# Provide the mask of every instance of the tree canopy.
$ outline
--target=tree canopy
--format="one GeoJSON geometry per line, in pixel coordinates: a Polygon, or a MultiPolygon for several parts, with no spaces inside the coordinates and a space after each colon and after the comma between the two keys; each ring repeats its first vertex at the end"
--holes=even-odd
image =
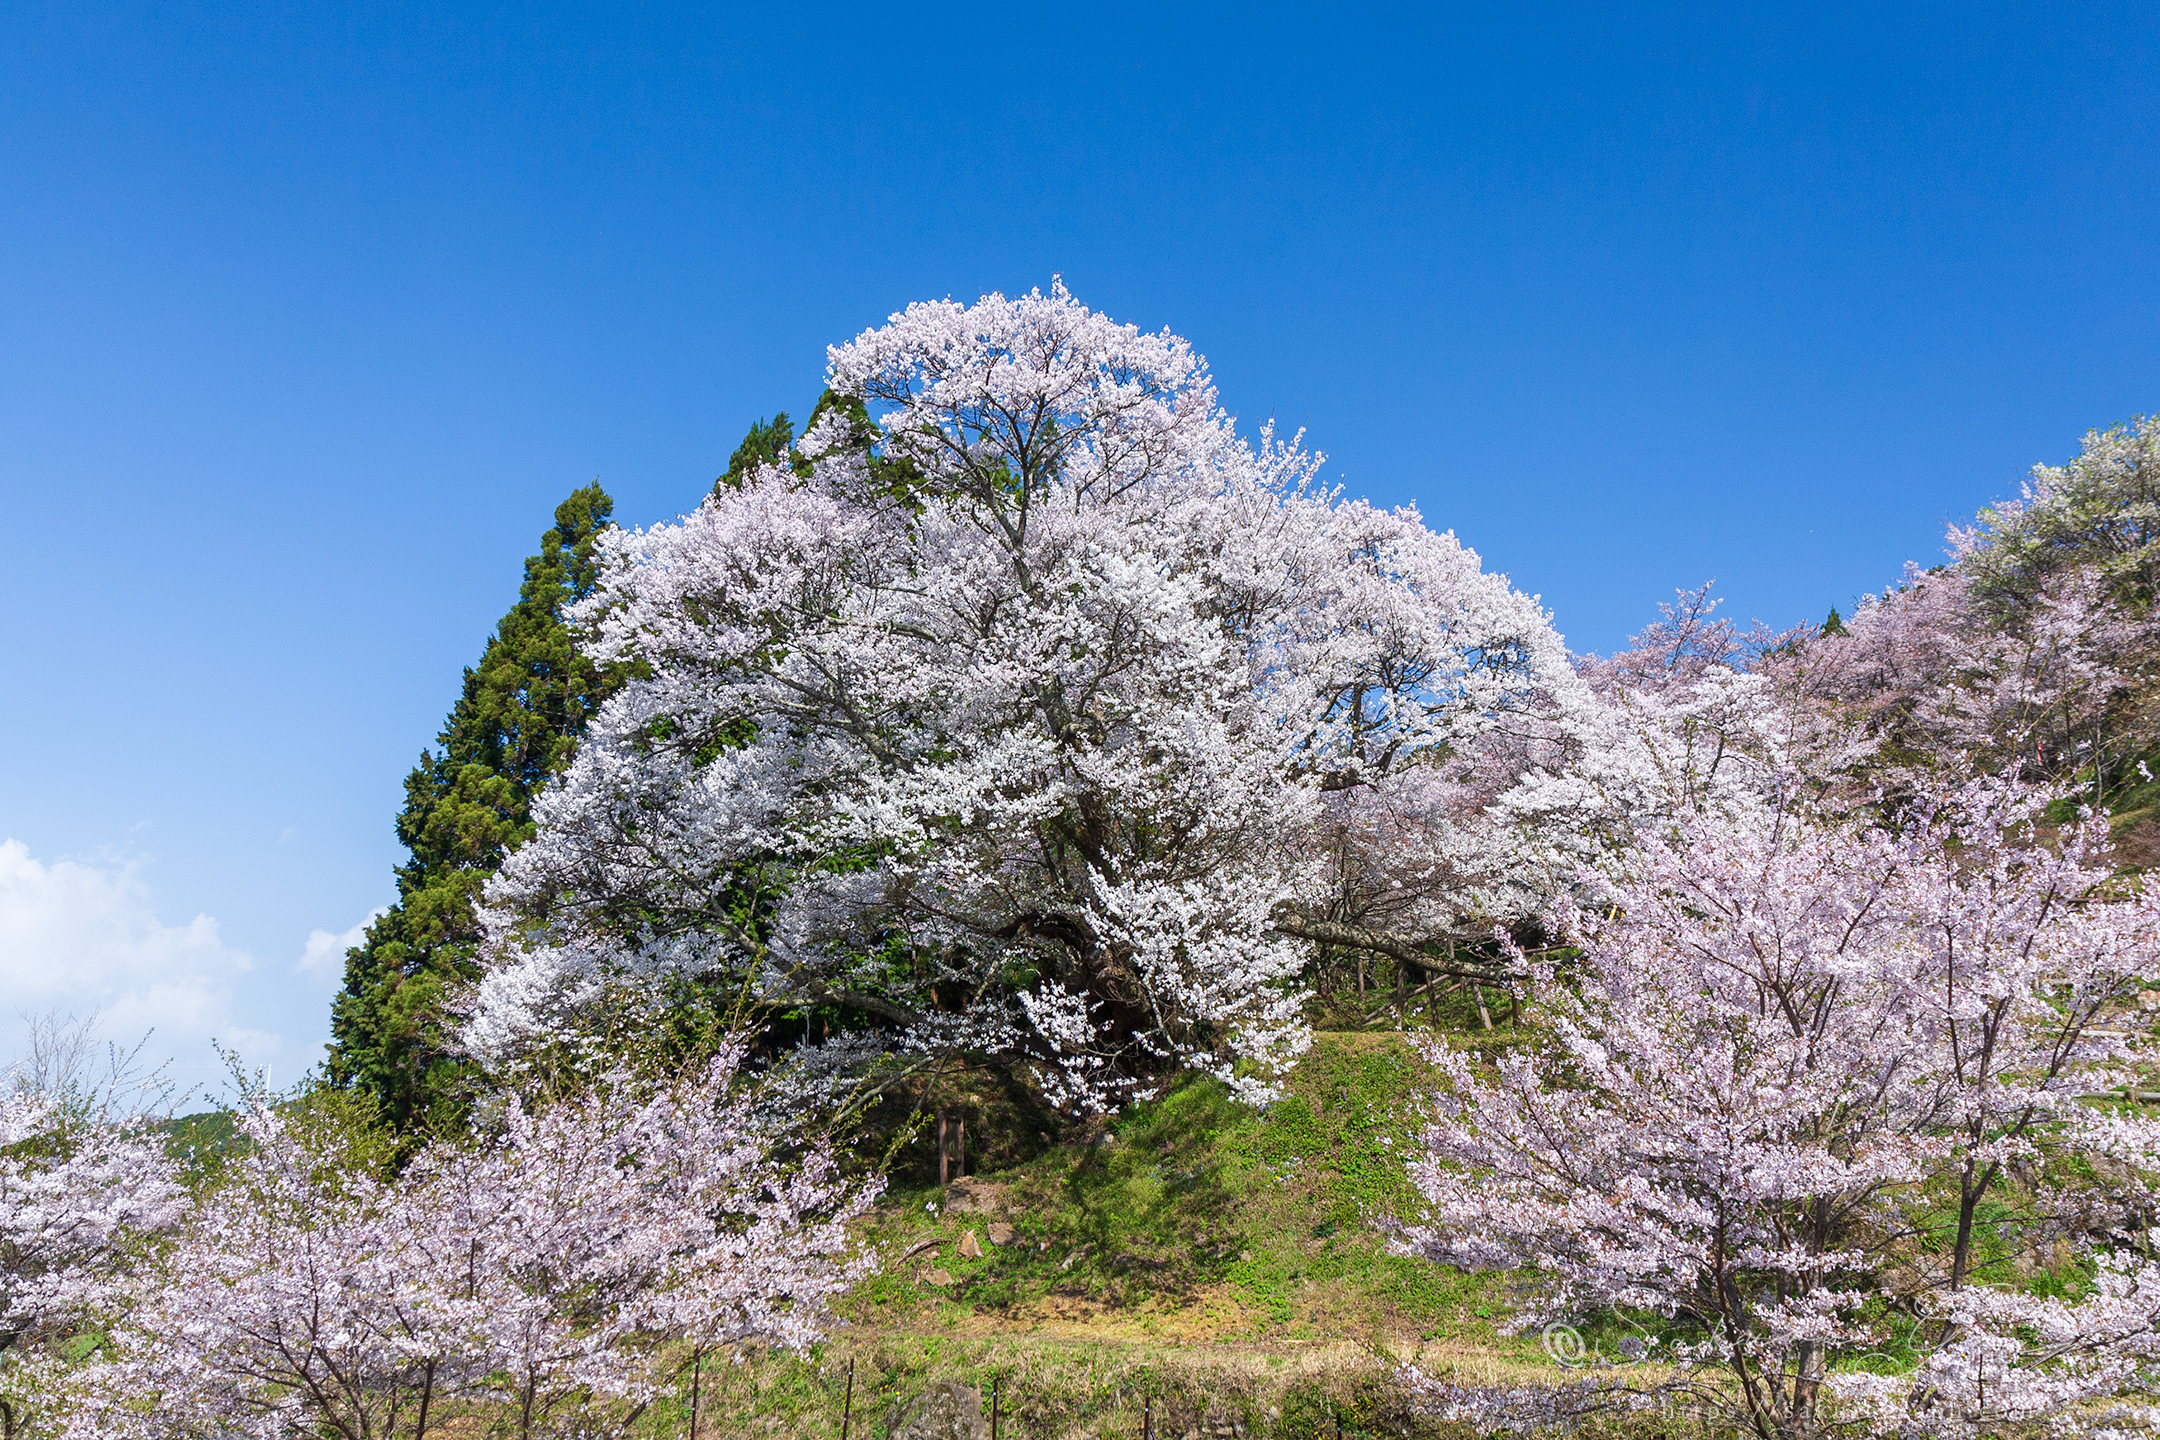
{"type": "MultiPolygon", "coordinates": [[[[1057,292],[918,305],[830,353],[829,401],[802,439],[675,524],[604,538],[596,592],[577,610],[600,664],[647,667],[602,708],[576,761],[533,811],[539,833],[490,888],[499,961],[483,981],[468,1041],[496,1057],[560,1036],[584,1010],[676,976],[724,977],[768,1009],[829,1005],[851,1017],[844,1033],[800,1058],[809,1077],[958,1054],[996,1057],[1069,1105],[1104,1106],[1180,1066],[1254,1085],[1305,1043],[1299,976],[1315,943],[1423,954],[1436,966],[1440,920],[1394,905],[1404,929],[1383,931],[1341,908],[1342,878],[1406,833],[1446,829],[1453,765],[1577,682],[1544,612],[1448,534],[1316,486],[1318,458],[1267,430],[1242,439],[1187,342],[1112,323],[1057,292]]],[[[1421,867],[1394,864],[1393,894],[1444,891],[1446,857],[1423,851],[1421,867]]]]}
{"type": "Polygon", "coordinates": [[[484,884],[508,852],[530,837],[532,800],[548,779],[566,767],[589,718],[622,678],[622,670],[582,654],[565,621],[567,609],[591,593],[598,577],[596,543],[609,526],[613,502],[596,482],[575,491],[557,507],[538,554],[527,559],[518,600],[497,625],[476,665],[464,671],[462,691],[437,740],[406,777],[406,801],[395,825],[410,858],[397,872],[398,902],[369,926],[362,944],[348,953],[344,986],[333,1003],[329,1072],[335,1083],[369,1091],[399,1129],[414,1127],[458,1100],[460,1063],[453,1055],[447,992],[476,978],[482,929],[476,907],[484,884]]]}

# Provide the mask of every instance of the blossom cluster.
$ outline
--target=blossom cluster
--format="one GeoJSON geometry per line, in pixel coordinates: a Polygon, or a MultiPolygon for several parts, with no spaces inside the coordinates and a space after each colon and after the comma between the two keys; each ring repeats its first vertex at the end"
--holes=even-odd
{"type": "Polygon", "coordinates": [[[799,1348],[820,1336],[829,1303],[867,1265],[847,1229],[877,1194],[876,1185],[844,1181],[818,1149],[784,1163],[731,1086],[737,1055],[724,1054],[707,1070],[655,1088],[612,1073],[577,1097],[536,1108],[508,1098],[499,1115],[468,1142],[430,1146],[399,1175],[383,1176],[323,1131],[260,1102],[244,1114],[229,1173],[157,1262],[135,1273],[132,1301],[111,1333],[111,1358],[79,1374],[67,1433],[80,1437],[423,1433],[455,1404],[485,1403],[524,1436],[586,1425],[593,1401],[638,1405],[659,1392],[654,1343],[685,1342],[695,1356],[752,1339],[799,1348]]]}
{"type": "Polygon", "coordinates": [[[112,1306],[149,1242],[183,1221],[187,1201],[148,1119],[115,1114],[82,1096],[14,1082],[0,1096],[0,1432],[12,1436],[29,1421],[30,1392],[50,1358],[49,1340],[65,1337],[112,1306]]]}

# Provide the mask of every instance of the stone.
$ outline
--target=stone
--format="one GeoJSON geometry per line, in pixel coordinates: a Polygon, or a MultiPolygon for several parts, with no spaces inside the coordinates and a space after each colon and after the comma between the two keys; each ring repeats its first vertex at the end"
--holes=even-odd
{"type": "Polygon", "coordinates": [[[988,1214],[1003,1211],[1006,1203],[1006,1186],[973,1177],[962,1177],[946,1187],[944,1207],[948,1213],[975,1213],[988,1214]]]}
{"type": "Polygon", "coordinates": [[[933,1387],[920,1396],[890,1431],[892,1440],[988,1440],[989,1428],[981,1392],[949,1381],[933,1387]]]}
{"type": "Polygon", "coordinates": [[[956,1282],[949,1272],[941,1268],[933,1268],[923,1275],[924,1282],[935,1287],[946,1288],[953,1286],[956,1282]]]}
{"type": "Polygon", "coordinates": [[[983,1251],[975,1230],[971,1229],[965,1231],[958,1247],[960,1255],[966,1258],[979,1259],[983,1257],[983,1251]]]}
{"type": "Polygon", "coordinates": [[[1003,1222],[991,1222],[987,1227],[987,1238],[992,1245],[999,1246],[1009,1245],[1015,1240],[1017,1233],[1013,1225],[1003,1222]]]}

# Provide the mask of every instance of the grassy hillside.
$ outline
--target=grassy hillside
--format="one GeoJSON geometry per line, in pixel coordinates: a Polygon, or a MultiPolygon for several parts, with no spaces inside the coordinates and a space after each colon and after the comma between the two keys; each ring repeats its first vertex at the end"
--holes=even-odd
{"type": "Polygon", "coordinates": [[[1144,1401],[1153,1403],[1157,1434],[1333,1435],[1338,1415],[1346,1437],[1411,1433],[1389,1375],[1399,1358],[1492,1380],[1554,1373],[1534,1341],[1499,1334],[1506,1282],[1387,1254],[1383,1224],[1412,1206],[1399,1156],[1415,1135],[1426,1067],[1400,1034],[1325,1032],[1291,1075],[1287,1097],[1263,1112],[1231,1103],[1217,1084],[1199,1080],[1125,1114],[1093,1140],[1054,1151],[1015,1170],[889,1195],[873,1225],[887,1267],[849,1300],[845,1325],[815,1360],[758,1362],[730,1372],[712,1408],[720,1434],[837,1435],[848,1361],[855,1362],[854,1437],[886,1435],[898,1404],[941,1380],[1000,1390],[1008,1437],[1139,1435],[1144,1401]]]}

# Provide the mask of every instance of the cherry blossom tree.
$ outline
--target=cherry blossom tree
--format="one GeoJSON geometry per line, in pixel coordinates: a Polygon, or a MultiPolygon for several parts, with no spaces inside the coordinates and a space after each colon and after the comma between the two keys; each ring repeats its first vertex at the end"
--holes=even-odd
{"type": "Polygon", "coordinates": [[[601,714],[571,771],[537,806],[538,832],[490,890],[498,962],[479,988],[467,1042],[496,1059],[561,1036],[622,989],[689,975],[739,988],[773,1009],[823,1005],[855,1016],[847,1054],[998,1057],[1076,1107],[1109,1106],[1173,1067],[1203,1069],[1251,1092],[1305,1043],[1298,979],[1316,944],[1352,946],[1443,969],[1446,914],[1412,904],[1377,917],[1342,903],[1341,867],[1396,866],[1395,884],[1347,889],[1444,896],[1458,879],[1450,857],[1491,858],[1451,832],[1485,822],[1477,806],[1450,803],[1448,764],[1493,754],[1576,679],[1544,613],[1446,533],[1315,487],[1318,458],[1267,430],[1243,440],[1187,342],[1110,322],[1056,291],[913,306],[829,354],[829,384],[876,420],[867,450],[837,407],[795,448],[675,524],[613,538],[600,591],[582,612],[595,657],[647,667],[601,714]],[[1409,827],[1430,840],[1430,863],[1369,846],[1409,827]]]}
{"type": "Polygon", "coordinates": [[[878,1184],[843,1181],[822,1148],[783,1166],[748,1096],[728,1093],[741,1052],[729,1049],[699,1075],[639,1097],[635,1078],[615,1072],[575,1099],[535,1110],[511,1100],[496,1134],[477,1147],[431,1153],[409,1173],[407,1206],[436,1222],[420,1239],[424,1265],[455,1276],[454,1297],[471,1312],[463,1343],[526,1437],[588,1392],[643,1403],[659,1381],[638,1341],[655,1337],[690,1341],[697,1354],[755,1339],[799,1349],[821,1337],[830,1302],[867,1267],[847,1229],[878,1195],[878,1184]]]}
{"type": "Polygon", "coordinates": [[[1951,749],[1997,761],[2022,764],[2030,755],[2035,770],[2047,772],[2050,753],[2060,761],[2082,759],[2093,766],[2095,804],[2104,792],[2110,704],[2131,684],[2144,630],[2110,594],[2094,567],[2082,567],[2048,576],[2015,624],[1979,627],[1948,682],[1920,700],[1920,714],[1939,729],[1951,749]]]}
{"type": "Polygon", "coordinates": [[[311,1431],[359,1440],[386,1439],[407,1425],[420,1434],[460,1352],[458,1316],[435,1289],[437,1276],[418,1265],[412,1215],[349,1131],[331,1124],[296,1122],[257,1094],[236,1123],[237,1145],[222,1185],[203,1202],[164,1263],[138,1277],[139,1302],[112,1337],[117,1360],[87,1378],[90,1397],[78,1409],[71,1433],[115,1436],[286,1435],[311,1431]]]}
{"type": "Polygon", "coordinates": [[[2160,967],[2160,902],[2110,874],[2104,822],[2086,821],[2048,845],[2032,829],[2049,791],[1979,779],[1925,798],[1899,828],[1825,819],[1790,803],[1765,812],[1695,809],[1637,840],[1623,873],[1568,919],[1578,956],[1524,958],[1544,1042],[1489,1066],[1440,1045],[1431,1054],[1450,1082],[1412,1172],[1430,1215],[1398,1236],[1403,1246],[1441,1261],[1533,1270],[1541,1288],[1522,1320],[1533,1327],[1615,1310],[1662,1326],[1648,1357],[1666,1369],[1598,1371],[1526,1412],[1521,1396],[1423,1385],[1452,1414],[1505,1424],[1687,1396],[1764,1439],[1813,1435],[1830,1419],[1871,1433],[1970,1436],[2041,1418],[2067,1429],[2101,1423],[2105,1400],[2149,1383],[2160,1348],[2160,1274],[2127,1238],[2155,1199],[2138,1169],[2160,1158],[2160,1123],[2105,1114],[2084,1099],[2125,1083],[2126,1040],[2099,1022],[2160,967]],[[2098,1269],[2083,1300],[2027,1293],[1982,1238],[1988,1228],[2026,1254],[2058,1244],[2098,1269]]]}
{"type": "Polygon", "coordinates": [[[2127,609],[2091,565],[2058,570],[2038,580],[2013,610],[1988,597],[1974,577],[1957,570],[1931,574],[1909,566],[1901,585],[1863,602],[1843,634],[1817,636],[1770,661],[1769,676],[1804,705],[1841,713],[1879,738],[1883,760],[1898,768],[2014,767],[2032,778],[2049,778],[2088,766],[2104,786],[2108,748],[2147,739],[2136,716],[2118,712],[2151,664],[2154,635],[2146,620],[2127,609]]]}
{"type": "Polygon", "coordinates": [[[1927,764],[1952,756],[1948,739],[1920,708],[1967,665],[1972,638],[1986,628],[1975,626],[1968,578],[1954,571],[1929,572],[1909,563],[1899,583],[1863,600],[1841,631],[1811,637],[1770,658],[1765,668],[1775,684],[1802,705],[1844,714],[1882,742],[1885,759],[1893,765],[1927,764]]]}
{"type": "Polygon", "coordinates": [[[1806,774],[1817,789],[1840,778],[1871,748],[1857,728],[1799,695],[1775,668],[1796,643],[1794,633],[1772,634],[1759,625],[1745,635],[1715,613],[1719,605],[1706,584],[1661,607],[1662,617],[1613,656],[1577,660],[1583,686],[1563,693],[1547,718],[1541,751],[1491,803],[1492,814],[1513,830],[1506,861],[1517,874],[1535,874],[1545,904],[1565,906],[1584,868],[1618,873],[1644,833],[1667,834],[1679,816],[1709,813],[1758,823],[1786,802],[1793,777],[1806,774]]]}
{"type": "MultiPolygon", "coordinates": [[[[145,1248],[183,1217],[186,1200],[149,1117],[127,1110],[127,1067],[116,1064],[107,1084],[80,1084],[85,1075],[72,1063],[35,1073],[17,1070],[0,1089],[0,1440],[25,1434],[51,1381],[49,1344],[101,1319],[145,1248]]],[[[57,1027],[47,1026],[39,1038],[69,1040],[57,1027]]]]}
{"type": "Polygon", "coordinates": [[[2016,612],[2045,581],[2066,570],[2090,568],[2117,599],[2144,610],[2160,595],[2160,416],[2140,416],[2084,436],[2079,455],[2063,466],[2035,465],[2018,498],[1983,509],[1974,526],[1953,528],[1950,537],[1958,569],[1971,577],[1989,601],[2016,612]]]}
{"type": "Polygon", "coordinates": [[[509,1098],[493,1124],[464,1144],[439,1142],[389,1179],[336,1132],[257,1102],[241,1122],[247,1144],[115,1336],[118,1359],[97,1373],[72,1429],[83,1437],[332,1434],[354,1440],[422,1439],[453,1402],[490,1405],[517,1435],[602,1432],[630,1423],[667,1380],[655,1370],[655,1343],[685,1339],[702,1352],[755,1339],[799,1348],[820,1336],[829,1301],[865,1268],[847,1229],[877,1195],[876,1184],[842,1181],[820,1148],[790,1161],[755,1122],[750,1098],[733,1090],[739,1051],[726,1051],[704,1072],[656,1088],[615,1072],[561,1103],[534,1108],[509,1098]]]}

